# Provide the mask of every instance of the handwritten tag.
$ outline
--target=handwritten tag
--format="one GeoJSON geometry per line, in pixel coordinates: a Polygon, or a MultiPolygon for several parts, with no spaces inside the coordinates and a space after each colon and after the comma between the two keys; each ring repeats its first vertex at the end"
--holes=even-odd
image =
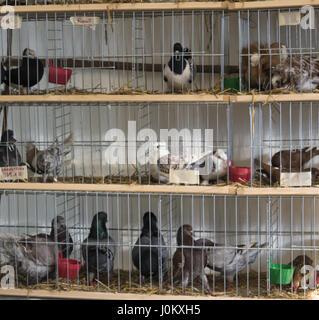
{"type": "Polygon", "coordinates": [[[96,27],[100,22],[100,18],[98,17],[70,17],[70,20],[73,25],[83,26],[87,28],[91,29],[95,31],[96,27]]]}
{"type": "Polygon", "coordinates": [[[0,167],[0,181],[4,181],[13,180],[13,181],[18,180],[23,180],[28,179],[28,174],[27,167],[25,166],[17,166],[13,167],[0,167]]]}
{"type": "Polygon", "coordinates": [[[284,187],[294,187],[311,186],[312,182],[311,172],[292,172],[290,173],[281,173],[280,176],[280,185],[284,187]]]}

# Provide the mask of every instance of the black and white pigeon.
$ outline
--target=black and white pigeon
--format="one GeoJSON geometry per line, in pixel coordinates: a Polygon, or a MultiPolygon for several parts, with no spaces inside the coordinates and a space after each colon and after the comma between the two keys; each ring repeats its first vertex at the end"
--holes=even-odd
{"type": "Polygon", "coordinates": [[[17,166],[23,165],[22,161],[21,156],[15,144],[16,143],[16,139],[14,138],[14,134],[13,130],[8,130],[4,131],[1,137],[0,152],[0,167],[17,166]]]}
{"type": "Polygon", "coordinates": [[[28,284],[34,284],[50,277],[55,273],[58,259],[58,250],[57,245],[48,238],[47,235],[41,234],[32,236],[28,235],[21,237],[17,237],[10,234],[0,234],[0,253],[7,259],[7,263],[15,268],[16,268],[17,274],[23,276],[26,280],[28,284]]]}
{"type": "Polygon", "coordinates": [[[21,66],[17,68],[12,68],[6,71],[1,63],[1,70],[3,74],[1,77],[1,81],[10,87],[11,86],[17,88],[21,87],[24,94],[28,93],[28,90],[35,85],[40,82],[43,76],[44,72],[44,67],[42,62],[36,56],[34,50],[28,49],[30,48],[25,48],[22,55],[23,56],[21,66]]]}
{"type": "Polygon", "coordinates": [[[172,92],[184,91],[191,88],[193,82],[195,77],[195,66],[192,59],[191,52],[188,48],[183,48],[180,43],[175,43],[173,49],[173,54],[169,61],[167,65],[164,65],[164,80],[167,84],[169,90],[172,92]]]}
{"type": "Polygon", "coordinates": [[[247,245],[238,245],[237,248],[225,248],[225,246],[220,244],[216,244],[211,241],[207,239],[197,239],[197,244],[206,248],[208,259],[207,267],[215,271],[219,272],[226,277],[227,283],[227,289],[232,289],[235,274],[242,270],[250,264],[254,263],[261,248],[265,247],[268,243],[264,243],[259,246],[257,242],[253,242],[247,245]]]}
{"type": "Polygon", "coordinates": [[[55,242],[58,242],[58,250],[62,253],[62,257],[65,258],[69,258],[73,250],[73,240],[66,226],[64,217],[63,217],[59,215],[57,217],[52,219],[51,226],[51,232],[49,236],[50,239],[55,242]]]}
{"type": "Polygon", "coordinates": [[[107,219],[107,213],[103,212],[98,212],[93,218],[89,234],[87,238],[83,242],[81,247],[82,253],[83,258],[85,262],[86,268],[89,274],[89,281],[90,285],[95,284],[94,279],[100,274],[107,274],[108,279],[110,279],[112,275],[114,265],[114,261],[116,250],[115,244],[113,239],[109,236],[108,231],[106,227],[107,219]]]}
{"type": "Polygon", "coordinates": [[[72,160],[65,160],[66,156],[71,152],[72,140],[72,132],[63,142],[59,142],[57,138],[54,143],[45,150],[38,150],[34,143],[28,143],[26,149],[27,159],[27,163],[28,167],[32,172],[37,173],[43,175],[43,180],[45,183],[51,173],[55,182],[59,181],[57,180],[58,176],[64,167],[70,164],[72,160]]]}
{"type": "Polygon", "coordinates": [[[142,282],[144,282],[144,277],[154,276],[158,276],[161,283],[164,275],[165,275],[167,268],[167,264],[168,254],[164,239],[161,233],[158,229],[157,224],[157,219],[153,212],[146,212],[143,217],[143,226],[141,234],[139,238],[136,242],[133,248],[132,253],[132,258],[134,266],[139,270],[142,276],[142,282]]]}

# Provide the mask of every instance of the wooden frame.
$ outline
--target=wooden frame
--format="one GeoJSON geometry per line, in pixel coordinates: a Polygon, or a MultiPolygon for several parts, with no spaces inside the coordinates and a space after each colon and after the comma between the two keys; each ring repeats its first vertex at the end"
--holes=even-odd
{"type": "MultiPolygon", "coordinates": [[[[254,9],[273,9],[284,8],[301,7],[306,5],[319,6],[319,0],[287,0],[283,1],[273,0],[268,1],[234,2],[225,1],[223,2],[210,1],[192,2],[172,2],[144,3],[106,3],[84,4],[41,5],[19,6],[15,6],[15,13],[39,13],[62,12],[77,12],[118,11],[157,11],[182,10],[186,11],[193,10],[230,10],[232,11],[254,9]]],[[[94,2],[99,2],[98,0],[94,2]]]]}
{"type": "Polygon", "coordinates": [[[49,191],[72,192],[98,192],[121,193],[135,193],[158,194],[175,194],[226,195],[249,196],[319,196],[319,187],[253,187],[249,187],[237,185],[219,186],[214,185],[210,186],[195,186],[173,185],[152,185],[130,184],[85,184],[55,183],[0,183],[0,191],[49,191]]]}
{"type": "Polygon", "coordinates": [[[120,103],[125,103],[129,102],[134,103],[152,103],[168,102],[189,103],[193,102],[212,103],[261,103],[265,104],[269,103],[290,102],[296,102],[319,101],[319,93],[306,93],[284,94],[268,94],[242,95],[212,94],[200,93],[198,94],[122,94],[91,94],[57,95],[53,94],[35,95],[0,95],[0,103],[80,103],[91,102],[120,103]]]}
{"type": "Polygon", "coordinates": [[[264,300],[261,298],[233,297],[223,296],[223,295],[214,297],[212,296],[198,296],[176,295],[137,294],[121,293],[96,292],[76,291],[62,291],[54,290],[32,289],[34,290],[26,289],[0,289],[0,297],[3,296],[20,297],[40,299],[83,299],[106,300],[230,300],[264,300]]]}

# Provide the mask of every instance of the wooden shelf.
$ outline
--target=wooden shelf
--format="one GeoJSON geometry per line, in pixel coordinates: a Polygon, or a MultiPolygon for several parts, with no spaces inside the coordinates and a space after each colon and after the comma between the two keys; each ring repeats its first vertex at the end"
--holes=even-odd
{"type": "Polygon", "coordinates": [[[124,193],[145,193],[168,194],[216,194],[224,195],[228,194],[233,195],[236,193],[236,188],[231,186],[225,186],[221,187],[217,186],[204,186],[160,185],[149,185],[127,184],[79,184],[57,183],[0,183],[0,190],[17,190],[50,191],[62,191],[85,192],[101,192],[124,193]]]}
{"type": "Polygon", "coordinates": [[[72,4],[50,5],[39,5],[19,6],[15,6],[15,13],[35,13],[70,12],[94,12],[111,10],[109,11],[166,11],[173,10],[178,11],[185,10],[183,11],[198,10],[229,10],[234,11],[243,10],[266,9],[289,8],[301,7],[306,5],[319,6],[319,0],[287,0],[283,1],[273,0],[268,1],[257,1],[237,2],[223,1],[177,2],[137,3],[106,3],[84,4],[72,4]]]}
{"type": "Polygon", "coordinates": [[[32,289],[34,290],[26,289],[0,289],[0,296],[20,297],[46,299],[44,298],[59,299],[83,299],[106,300],[230,300],[228,299],[237,300],[254,300],[256,299],[260,300],[262,298],[231,297],[223,295],[217,296],[199,296],[177,295],[136,294],[122,293],[95,292],[77,291],[62,291],[54,290],[32,289]]]}
{"type": "Polygon", "coordinates": [[[128,184],[81,184],[59,183],[0,183],[0,190],[7,191],[50,191],[73,192],[97,192],[120,193],[135,193],[158,194],[178,194],[211,195],[226,195],[249,196],[319,196],[319,187],[282,188],[280,187],[250,187],[230,185],[228,186],[217,186],[213,185],[209,186],[194,186],[172,185],[150,185],[128,184]]]}
{"type": "Polygon", "coordinates": [[[117,103],[124,103],[129,102],[134,103],[155,103],[166,102],[170,103],[174,102],[179,103],[189,103],[193,102],[214,103],[263,103],[296,102],[319,101],[319,93],[306,93],[284,94],[275,94],[269,95],[263,94],[247,95],[243,94],[233,95],[220,95],[195,93],[193,94],[113,94],[73,94],[57,95],[53,94],[35,95],[0,95],[0,103],[73,103],[94,102],[117,103]]]}

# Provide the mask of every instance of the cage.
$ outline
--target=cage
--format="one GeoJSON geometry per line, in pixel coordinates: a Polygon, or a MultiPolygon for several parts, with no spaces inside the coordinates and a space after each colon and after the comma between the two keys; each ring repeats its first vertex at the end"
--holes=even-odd
{"type": "MultiPolygon", "coordinates": [[[[182,169],[186,164],[196,160],[187,159],[187,155],[198,155],[198,159],[201,159],[201,154],[215,157],[211,152],[219,151],[224,156],[222,170],[207,161],[207,170],[201,170],[203,172],[202,182],[216,184],[227,181],[229,166],[227,166],[227,159],[231,159],[232,133],[229,125],[231,119],[231,105],[220,103],[60,103],[60,104],[6,104],[0,116],[4,127],[13,130],[17,150],[21,157],[20,163],[2,162],[2,167],[26,163],[28,165],[28,182],[50,182],[53,178],[66,183],[133,183],[133,182],[149,184],[169,183],[168,175],[170,171],[158,170],[162,168],[157,164],[157,160],[162,159],[161,153],[157,152],[158,142],[165,143],[175,160],[163,161],[164,166],[171,165],[182,169]],[[210,181],[204,172],[216,174],[210,181]],[[160,178],[168,172],[164,182],[160,178]],[[155,160],[153,156],[158,153],[155,160]]],[[[5,140],[2,147],[4,151],[4,158],[16,159],[14,151],[13,155],[5,144],[5,140]]]]}
{"type": "Polygon", "coordinates": [[[2,72],[3,89],[2,94],[9,94],[78,93],[112,93],[141,91],[147,93],[185,93],[189,91],[224,90],[224,81],[225,59],[228,59],[229,51],[227,37],[229,33],[229,18],[223,10],[186,11],[182,10],[158,11],[115,11],[78,12],[26,13],[15,13],[22,18],[21,28],[0,30],[1,54],[4,61],[2,72]],[[49,63],[51,68],[56,67],[72,70],[72,75],[66,83],[58,86],[50,80],[48,73],[49,63]],[[17,67],[22,75],[17,80],[14,73],[17,67]],[[23,52],[25,48],[33,49],[33,55],[23,52]],[[175,51],[174,44],[179,44],[175,51]],[[170,66],[166,71],[165,67],[170,66]]]}
{"type": "MultiPolygon", "coordinates": [[[[310,263],[314,270],[317,259],[316,255],[317,213],[318,200],[316,196],[275,196],[260,196],[248,197],[225,195],[147,194],[136,193],[21,191],[2,191],[1,200],[1,241],[2,265],[11,264],[15,270],[15,288],[72,288],[72,290],[86,290],[123,293],[130,292],[139,293],[207,295],[207,289],[202,281],[198,280],[196,266],[190,272],[189,281],[183,293],[183,286],[176,276],[177,265],[174,261],[175,251],[184,250],[185,259],[195,259],[197,249],[203,257],[204,250],[209,249],[207,266],[204,270],[211,290],[217,295],[275,297],[274,296],[307,298],[313,291],[315,278],[312,274],[305,284],[296,282],[296,275],[301,273],[301,266],[292,262],[297,256],[302,266],[310,263]],[[59,263],[57,259],[52,262],[53,266],[47,273],[40,269],[31,276],[31,271],[26,272],[20,265],[21,258],[8,243],[13,242],[32,247],[42,237],[43,245],[32,251],[39,268],[41,258],[55,241],[51,236],[51,220],[58,216],[63,217],[72,242],[59,239],[56,244],[71,245],[65,256],[83,262],[81,270],[73,280],[69,277],[61,278],[54,272],[59,263]],[[111,256],[113,263],[110,269],[103,269],[103,256],[98,249],[92,252],[102,261],[93,277],[95,284],[90,281],[91,266],[84,262],[83,247],[91,230],[91,224],[98,222],[92,218],[98,213],[107,212],[107,237],[96,239],[91,238],[90,243],[102,248],[116,248],[111,256]],[[288,264],[296,268],[293,278],[288,284],[271,284],[270,279],[270,262],[281,265],[288,264]],[[137,269],[133,261],[135,255],[147,264],[147,258],[156,257],[163,258],[160,254],[145,257],[146,252],[142,248],[153,251],[154,247],[165,255],[164,264],[154,263],[154,271],[148,274],[137,269]],[[154,223],[144,219],[145,213],[153,212],[158,230],[151,238],[162,237],[162,242],[153,244],[137,241],[148,222],[154,223]],[[176,237],[179,229],[183,224],[192,226],[193,244],[177,243],[176,237]],[[37,235],[38,238],[28,238],[24,241],[26,235],[37,235]],[[186,250],[192,250],[194,257],[189,256],[186,250]],[[232,260],[232,255],[236,256],[237,265],[232,260]],[[207,240],[198,244],[199,239],[207,240]]],[[[187,272],[186,268],[182,277],[182,283],[187,272]]],[[[23,259],[29,259],[26,252],[23,259]]]]}

